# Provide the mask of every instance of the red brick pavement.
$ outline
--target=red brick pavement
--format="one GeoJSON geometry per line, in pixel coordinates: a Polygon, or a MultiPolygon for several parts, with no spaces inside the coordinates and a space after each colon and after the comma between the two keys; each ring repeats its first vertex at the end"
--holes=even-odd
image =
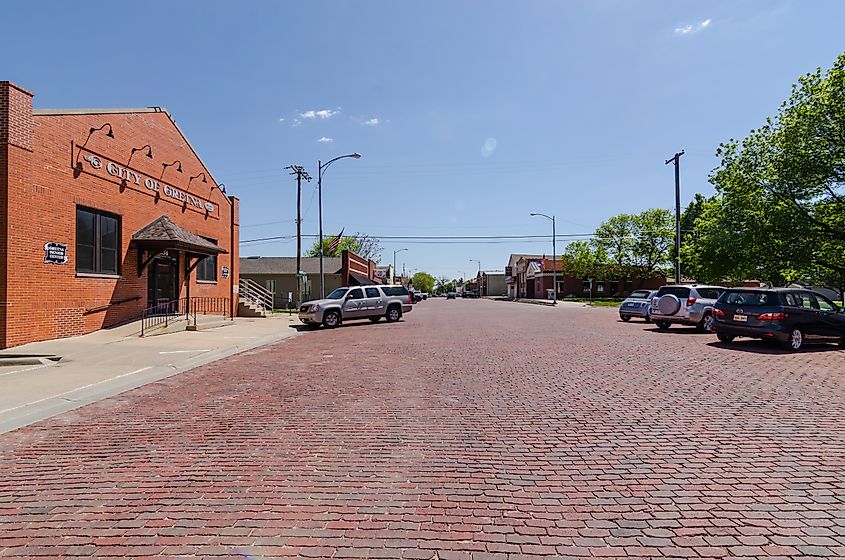
{"type": "Polygon", "coordinates": [[[614,310],[558,309],[508,303],[439,300],[422,303],[401,324],[364,324],[316,332],[237,356],[123,394],[0,437],[0,556],[27,557],[95,556],[276,558],[281,557],[488,559],[551,557],[762,558],[845,557],[845,351],[827,350],[785,355],[753,342],[722,348],[713,337],[676,328],[661,334],[644,325],[616,322],[614,310]]]}

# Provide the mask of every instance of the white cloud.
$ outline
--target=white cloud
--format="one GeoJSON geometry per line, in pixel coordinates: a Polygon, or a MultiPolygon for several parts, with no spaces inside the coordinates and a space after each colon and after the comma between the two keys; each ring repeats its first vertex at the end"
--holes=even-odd
{"type": "Polygon", "coordinates": [[[379,123],[379,119],[376,117],[369,119],[362,122],[363,125],[370,126],[377,126],[379,123]]]}
{"type": "Polygon", "coordinates": [[[334,139],[329,137],[322,137],[317,140],[320,143],[330,143],[334,142],[334,139]]]}
{"type": "Polygon", "coordinates": [[[304,119],[328,119],[340,112],[339,110],[321,109],[323,110],[309,110],[299,114],[300,117],[304,119]]]}
{"type": "Polygon", "coordinates": [[[696,24],[690,24],[680,27],[676,27],[674,31],[676,35],[685,35],[697,33],[710,26],[713,21],[709,18],[696,24]]]}
{"type": "Polygon", "coordinates": [[[282,123],[280,122],[285,122],[285,118],[280,118],[279,117],[278,122],[282,123]]]}

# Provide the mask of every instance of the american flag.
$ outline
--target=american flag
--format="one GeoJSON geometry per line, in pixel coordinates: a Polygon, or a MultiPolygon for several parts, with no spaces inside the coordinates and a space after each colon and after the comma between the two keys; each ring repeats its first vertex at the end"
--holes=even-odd
{"type": "Polygon", "coordinates": [[[342,239],[343,232],[343,228],[338,235],[338,236],[332,240],[328,247],[329,252],[333,252],[336,251],[339,246],[342,239]]]}

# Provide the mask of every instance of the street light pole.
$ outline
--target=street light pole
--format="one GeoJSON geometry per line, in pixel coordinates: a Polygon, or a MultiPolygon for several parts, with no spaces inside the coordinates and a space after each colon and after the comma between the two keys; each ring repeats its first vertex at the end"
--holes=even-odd
{"type": "Polygon", "coordinates": [[[550,216],[540,213],[531,213],[530,216],[541,216],[550,220],[552,223],[553,236],[552,234],[553,250],[552,260],[553,262],[553,305],[556,305],[557,301],[557,277],[556,254],[556,230],[555,217],[554,215],[550,216]]]}
{"type": "MultiPolygon", "coordinates": [[[[405,248],[402,248],[404,249],[394,250],[393,253],[393,276],[395,277],[396,273],[396,254],[403,251],[407,251],[409,249],[405,248]]],[[[391,280],[395,281],[395,278],[392,278],[391,280]]]]}
{"type": "Polygon", "coordinates": [[[358,159],[363,156],[359,153],[355,153],[339,156],[332,159],[324,163],[318,160],[318,202],[319,224],[319,259],[320,281],[320,289],[321,299],[325,297],[325,288],[323,258],[324,254],[323,247],[322,201],[321,187],[323,170],[337,160],[345,158],[351,158],[358,159]]]}

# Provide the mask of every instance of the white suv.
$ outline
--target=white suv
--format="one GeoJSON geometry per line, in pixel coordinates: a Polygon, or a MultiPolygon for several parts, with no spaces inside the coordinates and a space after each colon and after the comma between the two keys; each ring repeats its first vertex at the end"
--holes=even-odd
{"type": "Polygon", "coordinates": [[[369,318],[373,322],[377,322],[383,317],[389,322],[399,321],[403,314],[412,310],[412,299],[407,289],[400,285],[374,285],[370,286],[350,287],[337,288],[323,299],[305,302],[301,305],[298,316],[303,323],[317,326],[321,324],[329,328],[337,327],[344,320],[369,318]]]}
{"type": "Polygon", "coordinates": [[[691,285],[668,285],[660,288],[656,295],[652,298],[649,316],[660,330],[667,330],[673,323],[677,323],[695,326],[701,332],[710,332],[712,328],[712,312],[714,304],[726,288],[719,286],[691,285]]]}

